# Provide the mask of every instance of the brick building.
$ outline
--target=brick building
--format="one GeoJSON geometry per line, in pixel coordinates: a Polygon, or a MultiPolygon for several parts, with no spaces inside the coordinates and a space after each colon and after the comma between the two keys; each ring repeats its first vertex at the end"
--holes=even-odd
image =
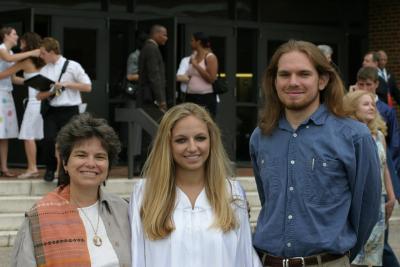
{"type": "MultiPolygon", "coordinates": [[[[369,0],[368,23],[368,46],[370,50],[385,50],[388,56],[388,64],[387,68],[395,75],[398,88],[400,88],[400,1],[392,0],[369,0]]],[[[397,114],[400,118],[400,108],[397,104],[397,114]]]]}

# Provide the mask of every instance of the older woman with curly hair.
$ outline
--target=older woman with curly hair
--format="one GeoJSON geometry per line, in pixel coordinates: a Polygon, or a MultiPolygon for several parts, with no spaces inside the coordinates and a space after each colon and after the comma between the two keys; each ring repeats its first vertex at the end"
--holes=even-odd
{"type": "Polygon", "coordinates": [[[57,139],[64,169],[60,174],[61,185],[38,201],[26,214],[26,218],[17,236],[12,257],[12,266],[123,266],[127,267],[131,266],[130,244],[130,229],[128,215],[128,203],[117,196],[104,191],[101,186],[107,178],[112,164],[116,161],[120,148],[120,143],[116,134],[104,119],[96,119],[86,113],[73,118],[69,123],[62,128],[58,135],[57,139]]]}

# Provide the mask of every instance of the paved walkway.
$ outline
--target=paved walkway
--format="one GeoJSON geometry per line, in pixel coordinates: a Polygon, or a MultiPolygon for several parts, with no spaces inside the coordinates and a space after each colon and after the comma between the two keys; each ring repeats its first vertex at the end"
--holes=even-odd
{"type": "Polygon", "coordinates": [[[0,267],[8,267],[10,266],[10,262],[11,252],[12,248],[6,247],[0,247],[0,267]]]}

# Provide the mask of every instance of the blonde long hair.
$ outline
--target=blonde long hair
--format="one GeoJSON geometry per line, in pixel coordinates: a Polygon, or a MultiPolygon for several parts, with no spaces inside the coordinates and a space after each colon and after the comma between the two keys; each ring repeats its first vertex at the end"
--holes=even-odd
{"type": "Polygon", "coordinates": [[[382,118],[377,110],[375,101],[376,95],[367,91],[361,90],[356,90],[345,95],[343,102],[344,109],[347,114],[353,119],[361,121],[361,118],[357,117],[357,110],[362,96],[366,95],[370,96],[373,101],[376,111],[376,115],[374,119],[367,123],[367,127],[368,127],[372,135],[376,136],[380,130],[386,137],[387,133],[387,126],[385,122],[382,118]]]}
{"type": "Polygon", "coordinates": [[[228,190],[226,181],[227,177],[232,175],[229,159],[225,151],[221,140],[220,131],[218,127],[204,108],[192,103],[185,103],[173,107],[166,112],[162,119],[150,153],[143,170],[143,177],[146,177],[146,181],[140,214],[145,233],[149,239],[154,240],[162,239],[169,235],[175,228],[173,223],[172,216],[175,207],[176,195],[176,187],[175,164],[172,156],[171,147],[171,134],[172,130],[178,121],[189,116],[193,116],[204,122],[207,126],[210,137],[210,153],[205,165],[205,192],[215,215],[215,220],[212,227],[216,227],[226,232],[235,228],[238,224],[231,204],[232,200],[230,192],[228,190]]]}
{"type": "Polygon", "coordinates": [[[285,43],[279,47],[272,57],[269,65],[264,74],[262,87],[263,91],[264,108],[260,111],[260,119],[259,126],[264,134],[271,134],[276,127],[280,118],[284,111],[284,106],[278,96],[275,85],[277,74],[279,61],[282,55],[293,51],[297,51],[306,55],[314,66],[319,76],[326,75],[330,78],[324,90],[320,92],[320,103],[324,103],[330,112],[337,116],[342,117],[345,115],[342,107],[342,101],[345,90],[342,80],[332,65],[327,60],[320,50],[312,43],[304,41],[289,40],[287,43],[285,43]]]}

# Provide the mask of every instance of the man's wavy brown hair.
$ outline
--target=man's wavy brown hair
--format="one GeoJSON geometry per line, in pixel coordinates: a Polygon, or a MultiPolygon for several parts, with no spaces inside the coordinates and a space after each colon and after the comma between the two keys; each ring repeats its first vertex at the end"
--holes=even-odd
{"type": "Polygon", "coordinates": [[[329,111],[335,115],[341,117],[345,116],[342,103],[345,91],[343,83],[340,77],[336,71],[327,60],[320,50],[313,44],[309,42],[303,41],[290,40],[280,46],[274,54],[264,74],[262,87],[263,93],[263,103],[264,105],[260,113],[260,117],[259,126],[263,133],[268,135],[272,133],[277,126],[278,122],[284,111],[284,106],[278,97],[275,85],[277,74],[279,61],[282,55],[293,51],[297,51],[305,54],[314,66],[319,76],[326,75],[329,79],[329,80],[325,88],[320,93],[320,103],[325,104],[329,111]]]}

